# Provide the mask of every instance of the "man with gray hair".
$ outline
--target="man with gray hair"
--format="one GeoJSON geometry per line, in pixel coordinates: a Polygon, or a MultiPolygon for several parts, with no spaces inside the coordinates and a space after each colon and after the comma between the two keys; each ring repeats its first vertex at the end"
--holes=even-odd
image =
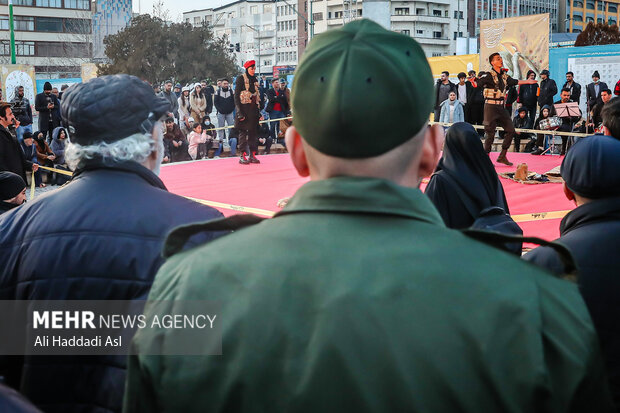
{"type": "MultiPolygon", "coordinates": [[[[162,263],[161,251],[166,234],[176,226],[221,217],[220,212],[169,192],[157,175],[163,154],[163,126],[161,120],[170,109],[168,102],[156,96],[150,86],[134,76],[117,75],[101,77],[70,87],[62,98],[62,116],[69,132],[69,142],[65,151],[66,163],[74,170],[71,182],[62,188],[0,216],[0,300],[134,300],[146,298],[157,270],[162,263]]],[[[9,385],[20,391],[46,412],[120,412],[123,395],[126,357],[25,356],[19,359],[0,359],[0,373],[9,385]]],[[[213,234],[206,234],[201,241],[213,239],[213,234]]]]}

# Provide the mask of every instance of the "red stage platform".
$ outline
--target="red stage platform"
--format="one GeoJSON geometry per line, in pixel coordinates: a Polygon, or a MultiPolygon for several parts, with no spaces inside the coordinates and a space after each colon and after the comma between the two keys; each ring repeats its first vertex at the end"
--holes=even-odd
{"type": "MultiPolygon", "coordinates": [[[[163,165],[161,171],[161,178],[172,193],[207,201],[228,216],[240,212],[249,212],[264,216],[269,216],[278,210],[276,204],[279,199],[291,196],[307,180],[298,176],[292,165],[288,154],[260,156],[260,165],[240,165],[237,158],[226,158],[218,160],[205,160],[179,164],[163,165]]],[[[521,184],[510,180],[500,178],[505,190],[511,213],[527,235],[553,239],[559,237],[559,225],[561,217],[576,206],[565,198],[561,184],[551,183],[532,185],[521,184]]],[[[510,167],[495,163],[497,172],[514,172],[518,163],[527,163],[530,171],[544,173],[561,164],[562,157],[556,156],[537,156],[519,153],[509,153],[508,157],[516,166],[510,167]]],[[[497,154],[492,152],[491,159],[497,159],[497,154]]]]}

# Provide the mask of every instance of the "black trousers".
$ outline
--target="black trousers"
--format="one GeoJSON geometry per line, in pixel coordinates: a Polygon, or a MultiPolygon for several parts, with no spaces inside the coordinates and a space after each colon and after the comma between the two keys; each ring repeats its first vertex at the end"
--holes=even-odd
{"type": "Polygon", "coordinates": [[[258,131],[255,129],[251,130],[239,129],[239,137],[238,148],[241,153],[245,152],[248,155],[252,153],[258,151],[258,131]]]}
{"type": "MultiPolygon", "coordinates": [[[[467,122],[473,125],[483,125],[484,119],[484,103],[470,103],[468,111],[469,111],[469,120],[466,119],[467,122]]],[[[483,131],[481,129],[477,129],[478,133],[482,135],[483,131]]]]}
{"type": "Polygon", "coordinates": [[[494,140],[497,125],[504,128],[505,133],[502,145],[502,150],[507,150],[511,144],[515,134],[515,129],[509,114],[503,105],[484,104],[484,119],[485,133],[486,135],[484,147],[487,152],[491,152],[491,147],[494,140]]]}

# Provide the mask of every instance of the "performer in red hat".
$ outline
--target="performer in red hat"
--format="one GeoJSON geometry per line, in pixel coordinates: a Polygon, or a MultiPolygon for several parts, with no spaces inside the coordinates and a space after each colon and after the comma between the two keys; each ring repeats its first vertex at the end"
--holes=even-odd
{"type": "Polygon", "coordinates": [[[244,63],[245,73],[237,77],[234,97],[236,109],[235,127],[239,130],[239,149],[241,154],[239,163],[246,165],[252,163],[261,163],[255,156],[258,149],[258,129],[259,121],[263,119],[260,113],[260,97],[258,81],[255,75],[255,60],[250,60],[244,63]],[[249,154],[249,159],[245,157],[249,154]]]}

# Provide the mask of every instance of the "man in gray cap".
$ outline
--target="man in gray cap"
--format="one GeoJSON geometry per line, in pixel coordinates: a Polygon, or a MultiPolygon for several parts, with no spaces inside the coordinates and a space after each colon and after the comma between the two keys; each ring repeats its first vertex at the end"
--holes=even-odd
{"type": "MultiPolygon", "coordinates": [[[[157,269],[163,262],[161,251],[166,234],[175,226],[222,217],[216,210],[168,192],[157,174],[163,154],[163,126],[161,120],[170,109],[168,102],[155,95],[151,87],[136,77],[125,75],[117,75],[98,78],[70,87],[62,98],[62,115],[71,139],[65,150],[66,162],[74,171],[71,183],[0,217],[0,300],[133,300],[146,298],[157,269]]],[[[9,385],[19,390],[46,412],[117,412],[121,410],[125,373],[125,357],[25,356],[21,359],[0,360],[0,373],[9,385]]],[[[201,241],[214,238],[210,232],[201,241]]]]}
{"type": "MultiPolygon", "coordinates": [[[[556,240],[569,247],[579,269],[578,283],[599,336],[613,395],[617,406],[620,406],[620,315],[619,297],[620,293],[620,279],[618,275],[620,267],[620,170],[617,166],[620,162],[620,141],[610,136],[595,135],[577,141],[568,153],[562,164],[561,173],[564,180],[564,192],[567,198],[578,206],[563,218],[560,225],[560,238],[556,240]]],[[[525,255],[524,259],[559,273],[563,267],[555,252],[546,247],[539,247],[525,255]]]]}
{"type": "Polygon", "coordinates": [[[443,127],[427,125],[433,87],[431,72],[423,50],[413,38],[384,29],[370,20],[358,20],[316,36],[309,44],[296,71],[291,99],[296,123],[287,129],[286,138],[292,162],[299,174],[310,179],[272,220],[240,215],[217,223],[189,226],[172,231],[164,251],[170,258],[159,272],[150,300],[218,300],[221,304],[222,355],[200,357],[144,356],[139,353],[175,337],[173,330],[139,331],[132,342],[136,354],[130,357],[125,412],[390,412],[563,412],[610,411],[611,406],[595,334],[577,287],[505,253],[446,228],[429,199],[417,187],[435,169],[443,143],[443,127]],[[189,251],[180,251],[189,236],[223,224],[239,227],[256,224],[189,251]],[[240,261],[239,251],[253,250],[258,244],[270,246],[259,254],[240,261]],[[375,105],[367,106],[368,96],[373,96],[375,105]]]}
{"type": "Polygon", "coordinates": [[[0,171],[0,215],[23,204],[26,200],[26,184],[20,176],[14,173],[7,171],[0,171]]]}

